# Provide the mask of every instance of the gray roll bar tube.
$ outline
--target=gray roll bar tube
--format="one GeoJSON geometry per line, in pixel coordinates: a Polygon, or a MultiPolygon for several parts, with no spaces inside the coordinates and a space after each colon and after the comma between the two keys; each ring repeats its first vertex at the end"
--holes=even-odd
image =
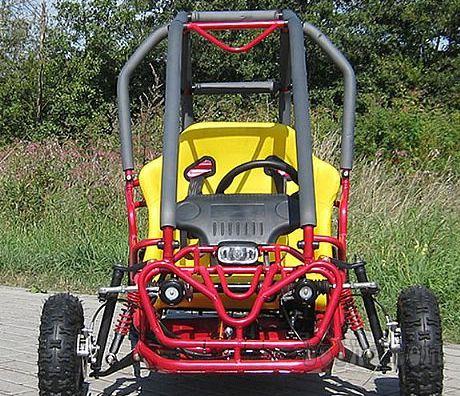
{"type": "Polygon", "coordinates": [[[156,30],[146,38],[124,65],[119,75],[117,85],[118,110],[119,124],[119,133],[121,145],[121,153],[123,170],[130,170],[134,169],[134,165],[132,143],[131,118],[130,109],[129,86],[130,79],[134,70],[141,62],[148,52],[167,36],[168,32],[168,25],[164,25],[156,30]]]}
{"type": "Polygon", "coordinates": [[[209,82],[197,83],[192,86],[193,93],[200,94],[234,94],[257,93],[274,93],[278,91],[278,83],[272,80],[267,81],[255,81],[233,82],[209,82]]]}
{"type": "Polygon", "coordinates": [[[192,22],[217,22],[250,21],[262,21],[280,19],[281,13],[277,10],[254,10],[250,11],[194,11],[190,14],[192,22]]]}
{"type": "Polygon", "coordinates": [[[321,47],[342,72],[344,77],[344,105],[341,150],[341,168],[344,170],[351,170],[353,163],[354,139],[355,114],[356,100],[356,80],[354,71],[350,63],[345,57],[326,36],[320,30],[310,23],[305,22],[303,25],[303,32],[307,35],[317,44],[321,47]]]}
{"type": "Polygon", "coordinates": [[[161,190],[161,204],[160,223],[162,228],[169,226],[176,227],[175,219],[177,192],[178,142],[178,138],[181,131],[180,113],[181,107],[181,76],[182,54],[182,46],[184,27],[188,17],[186,12],[179,12],[173,21],[170,23],[168,35],[168,47],[166,77],[165,108],[164,117],[163,150],[163,160],[161,190]]]}
{"type": "Polygon", "coordinates": [[[283,10],[283,19],[288,21],[292,87],[294,106],[298,176],[299,182],[299,196],[300,226],[316,226],[316,209],[314,189],[311,128],[309,111],[310,107],[308,93],[305,54],[304,35],[302,25],[296,14],[290,10],[283,10]]]}

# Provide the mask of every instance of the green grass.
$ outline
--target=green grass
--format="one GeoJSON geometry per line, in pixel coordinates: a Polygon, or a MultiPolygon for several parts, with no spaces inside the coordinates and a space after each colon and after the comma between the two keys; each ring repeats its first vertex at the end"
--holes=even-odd
{"type": "Polygon", "coordinates": [[[0,214],[0,238],[2,245],[0,252],[0,273],[2,282],[44,289],[75,289],[85,291],[94,290],[100,282],[106,282],[112,264],[124,261],[127,250],[122,185],[118,165],[117,153],[100,149],[84,149],[71,142],[61,145],[54,142],[17,145],[8,159],[8,167],[4,165],[3,176],[0,180],[0,203],[3,209],[0,214]]]}
{"type": "Polygon", "coordinates": [[[379,282],[381,289],[379,300],[393,311],[398,292],[401,288],[415,284],[424,284],[433,289],[438,297],[442,311],[444,331],[447,339],[460,341],[460,297],[457,291],[460,280],[460,251],[458,247],[460,243],[460,184],[455,177],[447,175],[431,174],[424,172],[407,173],[391,169],[380,163],[358,164],[354,177],[354,190],[351,197],[350,240],[350,253],[362,256],[368,263],[368,270],[371,277],[379,282]]]}
{"type": "MultiPolygon", "coordinates": [[[[20,143],[0,149],[0,257],[0,282],[42,290],[71,289],[81,291],[94,291],[98,285],[108,283],[111,264],[125,261],[127,250],[127,230],[123,197],[122,175],[119,169],[118,154],[111,143],[92,142],[83,146],[70,141],[60,143],[49,141],[41,143],[20,143]]],[[[403,170],[385,160],[358,160],[352,176],[352,187],[350,225],[350,259],[356,254],[368,261],[369,275],[381,285],[380,299],[392,312],[400,288],[413,284],[426,284],[435,291],[441,304],[445,334],[450,341],[460,341],[460,295],[457,288],[460,283],[459,249],[460,243],[460,182],[447,170],[454,168],[447,165],[435,172],[403,170]]],[[[314,131],[323,138],[315,149],[319,156],[335,162],[337,157],[331,155],[337,145],[330,134],[326,134],[319,125],[314,131]]],[[[142,150],[137,157],[152,158],[156,153],[142,150]]]]}
{"type": "Polygon", "coordinates": [[[2,282],[45,290],[70,289],[85,291],[94,291],[97,285],[103,282],[107,283],[111,264],[124,261],[126,250],[125,240],[126,236],[123,225],[104,215],[92,215],[88,212],[62,214],[62,217],[52,216],[46,220],[32,225],[26,229],[17,227],[5,227],[0,232],[0,239],[5,242],[2,248],[0,269],[2,282]]]}

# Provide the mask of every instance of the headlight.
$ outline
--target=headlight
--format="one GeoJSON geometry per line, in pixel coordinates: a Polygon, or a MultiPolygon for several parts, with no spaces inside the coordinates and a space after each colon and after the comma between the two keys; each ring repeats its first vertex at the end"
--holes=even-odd
{"type": "Polygon", "coordinates": [[[217,253],[218,261],[224,264],[242,264],[246,265],[255,263],[258,259],[258,249],[255,244],[247,243],[246,244],[242,243],[236,244],[227,244],[223,245],[218,248],[217,253]]]}

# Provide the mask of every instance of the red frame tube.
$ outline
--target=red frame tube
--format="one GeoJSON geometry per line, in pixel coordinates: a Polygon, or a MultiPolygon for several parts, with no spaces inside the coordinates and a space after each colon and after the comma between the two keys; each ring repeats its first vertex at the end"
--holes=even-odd
{"type": "MultiPolygon", "coordinates": [[[[136,206],[135,204],[135,178],[134,174],[132,170],[126,170],[125,173],[125,196],[127,211],[128,220],[128,224],[129,240],[128,239],[130,253],[138,241],[137,230],[136,206]]],[[[130,265],[132,265],[131,258],[131,253],[130,256],[130,265]]]]}
{"type": "Polygon", "coordinates": [[[174,252],[174,228],[169,226],[163,228],[163,239],[162,244],[163,254],[163,258],[166,260],[170,260],[173,258],[174,252]]]}
{"type": "Polygon", "coordinates": [[[249,360],[243,361],[239,359],[219,360],[172,360],[164,358],[153,351],[147,344],[140,340],[136,346],[135,350],[139,355],[144,357],[150,368],[165,372],[202,373],[206,373],[210,372],[217,373],[221,372],[230,373],[246,373],[244,372],[256,373],[291,372],[289,373],[321,372],[325,370],[342,349],[339,341],[332,339],[330,348],[320,356],[308,359],[287,360],[272,361],[274,360],[249,360]]]}
{"type": "Polygon", "coordinates": [[[350,189],[349,171],[342,171],[341,186],[341,196],[339,204],[338,229],[338,240],[340,244],[339,255],[340,260],[346,260],[347,248],[347,242],[348,220],[348,209],[350,189]]]}
{"type": "Polygon", "coordinates": [[[228,287],[227,281],[225,277],[225,273],[222,268],[219,264],[216,268],[222,288],[225,294],[229,297],[235,300],[245,300],[255,293],[256,289],[257,289],[259,280],[263,270],[262,266],[258,266],[256,270],[253,275],[249,288],[246,292],[242,293],[235,293],[231,291],[228,287]]]}
{"type": "Polygon", "coordinates": [[[280,27],[286,26],[287,22],[283,20],[272,20],[270,21],[247,21],[241,22],[237,21],[229,22],[193,22],[186,24],[186,29],[192,29],[198,27],[204,30],[231,30],[254,29],[265,29],[273,26],[280,27]]]}
{"type": "Polygon", "coordinates": [[[233,53],[243,53],[247,52],[262,41],[272,33],[279,28],[286,25],[286,21],[276,20],[271,21],[263,21],[259,22],[255,21],[245,22],[192,22],[185,25],[186,29],[189,31],[194,31],[218,47],[225,51],[233,53]],[[223,30],[257,29],[261,29],[263,27],[264,31],[247,44],[241,47],[233,47],[223,42],[208,31],[223,30]]]}
{"type": "Polygon", "coordinates": [[[314,249],[313,245],[314,239],[314,227],[312,226],[305,226],[303,229],[303,238],[304,248],[303,246],[304,254],[304,259],[306,263],[311,263],[314,258],[314,249]]]}

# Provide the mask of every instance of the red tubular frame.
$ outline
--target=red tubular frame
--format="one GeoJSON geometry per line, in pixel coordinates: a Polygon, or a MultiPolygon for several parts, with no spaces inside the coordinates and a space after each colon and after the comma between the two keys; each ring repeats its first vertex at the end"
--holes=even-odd
{"type": "Polygon", "coordinates": [[[339,204],[338,229],[338,240],[341,247],[339,250],[339,258],[342,260],[346,260],[347,244],[348,217],[348,208],[350,188],[349,171],[343,171],[341,181],[341,196],[339,204]]]}
{"type": "MultiPolygon", "coordinates": [[[[314,259],[314,242],[327,243],[336,247],[339,259],[346,260],[348,209],[348,203],[350,187],[349,171],[343,170],[341,180],[341,195],[338,204],[338,224],[337,237],[314,235],[314,226],[303,226],[303,252],[289,246],[277,244],[259,247],[259,253],[274,253],[275,261],[268,267],[262,264],[251,266],[205,266],[199,261],[202,254],[214,255],[218,247],[190,245],[175,252],[174,227],[164,227],[162,238],[138,240],[136,209],[145,206],[145,201],[135,201],[135,190],[139,183],[132,170],[126,170],[125,175],[126,184],[125,191],[128,219],[129,241],[129,266],[137,264],[139,249],[154,245],[163,250],[162,259],[150,262],[135,276],[131,276],[131,281],[138,284],[137,296],[139,305],[137,322],[140,338],[134,349],[152,369],[171,372],[297,372],[323,372],[344,348],[341,341],[343,337],[344,313],[341,302],[345,272],[332,265],[327,258],[314,259]],[[317,323],[314,334],[310,339],[300,340],[272,337],[256,339],[245,339],[243,329],[257,319],[266,303],[293,282],[309,273],[321,274],[334,286],[328,295],[328,303],[325,311],[317,323]],[[224,323],[235,328],[235,336],[231,339],[217,339],[213,338],[199,339],[173,338],[166,335],[160,323],[158,314],[147,291],[148,284],[160,273],[170,273],[183,280],[211,302],[220,320],[224,323]],[[329,347],[321,355],[311,358],[265,360],[242,357],[245,350],[274,350],[278,349],[295,350],[313,349],[324,343],[329,347]],[[161,354],[163,348],[185,348],[197,351],[214,351],[233,350],[233,357],[223,360],[201,360],[169,359],[161,354]],[[253,306],[245,317],[236,318],[228,315],[220,295],[239,301],[254,297],[253,306]],[[246,274],[252,276],[248,290],[242,293],[233,293],[228,286],[226,275],[246,274]],[[194,267],[182,267],[175,264],[189,254],[193,256],[194,267]],[[297,267],[285,267],[281,253],[292,257],[299,262],[297,267]],[[147,332],[153,332],[159,345],[153,345],[147,338],[147,332]],[[217,278],[222,288],[221,294],[217,291],[211,275],[217,278]]],[[[259,22],[193,22],[185,25],[186,30],[196,32],[223,50],[233,53],[247,52],[277,29],[287,26],[285,21],[274,20],[259,22]],[[235,29],[263,29],[262,33],[244,46],[234,47],[223,43],[208,31],[235,29]]]]}
{"type": "MultiPolygon", "coordinates": [[[[147,290],[148,283],[161,272],[171,273],[182,279],[194,289],[208,298],[212,303],[221,320],[228,325],[236,327],[245,327],[252,323],[259,315],[265,301],[299,278],[308,273],[319,273],[328,279],[335,287],[330,296],[330,300],[323,319],[315,336],[307,341],[294,345],[315,346],[320,341],[329,325],[340,298],[340,294],[342,290],[343,277],[336,267],[325,261],[316,261],[308,265],[301,265],[285,274],[281,280],[273,283],[275,274],[283,273],[283,268],[277,263],[272,264],[264,274],[264,280],[255,300],[252,308],[247,316],[243,318],[233,318],[228,315],[210,277],[210,272],[208,268],[203,266],[190,270],[176,266],[168,261],[155,261],[146,265],[137,279],[139,290],[140,301],[150,326],[159,337],[159,341],[164,345],[172,348],[183,347],[204,347],[200,342],[186,340],[186,342],[176,339],[161,336],[162,332],[147,290]],[[203,284],[191,276],[199,274],[205,282],[203,284]]],[[[254,268],[248,267],[245,273],[250,274],[261,273],[262,265],[254,268]]],[[[215,266],[221,282],[224,278],[222,270],[217,269],[221,266],[215,266]]],[[[218,345],[222,345],[223,350],[230,345],[224,342],[218,341],[218,345]]],[[[210,345],[211,341],[206,341],[206,345],[210,345]]],[[[266,348],[270,345],[265,343],[266,348]]],[[[229,273],[232,268],[228,268],[229,273]]],[[[292,343],[289,341],[286,345],[292,343]]],[[[276,347],[280,347],[277,343],[276,347]]]]}
{"type": "MultiPolygon", "coordinates": [[[[225,284],[225,273],[233,273],[232,268],[217,266],[213,267],[197,266],[190,268],[179,268],[172,262],[161,260],[148,263],[137,279],[142,316],[145,329],[154,332],[157,341],[164,347],[173,349],[182,348],[201,350],[221,350],[234,349],[234,359],[205,361],[201,360],[186,361],[182,360],[171,360],[163,357],[150,346],[146,336],[147,331],[141,331],[140,339],[135,349],[145,360],[149,367],[163,371],[182,372],[254,372],[270,370],[272,372],[286,371],[291,372],[304,372],[323,371],[344,347],[341,342],[343,321],[339,304],[345,275],[333,265],[325,260],[315,261],[308,265],[301,265],[295,268],[284,268],[277,262],[267,268],[261,265],[236,269],[238,273],[252,274],[251,295],[255,290],[253,286],[264,272],[264,280],[250,311],[245,318],[234,318],[228,315],[210,277],[211,273],[217,274],[221,285],[225,284]],[[264,302],[290,284],[307,273],[319,273],[335,286],[329,297],[328,305],[323,317],[319,324],[313,337],[305,340],[275,339],[246,340],[243,336],[243,329],[258,318],[264,302]],[[228,340],[207,339],[203,340],[173,338],[166,335],[161,327],[159,319],[146,288],[149,282],[161,272],[171,273],[182,279],[195,290],[210,299],[219,317],[223,322],[236,328],[236,338],[228,340]],[[276,361],[257,359],[242,359],[242,352],[247,349],[267,350],[284,349],[291,350],[315,348],[324,340],[328,331],[333,332],[328,336],[329,349],[320,356],[310,359],[284,359],[276,361]],[[273,277],[279,273],[283,274],[285,269],[288,273],[275,282],[273,277]],[[204,282],[197,281],[192,275],[200,275],[204,282]]],[[[200,251],[200,246],[194,246],[195,251],[200,251]]],[[[224,286],[224,294],[229,296],[224,286]]]]}
{"type": "MultiPolygon", "coordinates": [[[[127,211],[128,220],[128,224],[129,240],[128,239],[130,253],[131,253],[138,241],[137,230],[136,204],[135,197],[135,187],[139,185],[136,179],[132,170],[126,170],[125,173],[125,196],[127,211]]],[[[130,260],[129,264],[132,265],[133,264],[132,259],[130,254],[130,260]]]]}
{"type": "Polygon", "coordinates": [[[341,195],[338,204],[338,228],[337,237],[314,235],[313,227],[304,227],[303,252],[297,250],[290,246],[277,244],[259,247],[259,253],[273,253],[276,261],[268,267],[262,265],[225,267],[220,265],[209,267],[203,266],[200,262],[200,257],[204,254],[215,254],[217,246],[206,246],[190,245],[175,252],[174,243],[174,230],[171,226],[163,228],[163,238],[138,240],[135,210],[141,206],[135,199],[135,192],[138,182],[132,172],[126,172],[126,196],[128,215],[130,251],[130,265],[136,264],[139,249],[149,246],[156,246],[163,249],[163,260],[149,262],[135,278],[139,291],[139,323],[140,339],[134,349],[152,369],[170,372],[291,372],[295,373],[324,371],[344,348],[342,344],[342,330],[345,319],[343,309],[340,304],[345,273],[330,263],[327,258],[315,260],[313,250],[313,242],[328,243],[336,247],[340,258],[344,259],[346,255],[346,248],[348,201],[350,186],[348,175],[342,175],[341,184],[341,195]],[[243,335],[243,329],[257,319],[266,301],[290,284],[307,273],[316,273],[325,277],[334,287],[329,295],[326,310],[315,331],[312,338],[304,340],[278,339],[266,339],[246,340],[243,335]],[[159,321],[158,315],[147,292],[147,286],[152,279],[160,273],[171,273],[182,279],[195,290],[209,299],[222,322],[236,328],[236,336],[230,340],[214,339],[191,339],[173,338],[166,335],[159,321]],[[151,345],[146,336],[148,331],[152,331],[162,348],[221,351],[230,349],[234,351],[234,356],[225,360],[170,360],[157,351],[158,345],[151,345]],[[242,358],[242,352],[247,349],[258,350],[274,350],[278,349],[293,350],[315,348],[326,339],[329,348],[319,356],[307,359],[282,359],[278,360],[246,359],[242,358]],[[245,300],[255,295],[252,308],[244,318],[234,318],[228,315],[221,298],[214,285],[211,275],[217,276],[224,295],[235,300],[245,300]],[[234,293],[228,287],[226,276],[230,274],[248,274],[252,276],[248,290],[243,293],[234,293]],[[175,264],[189,254],[194,258],[194,267],[180,267],[175,264]],[[282,257],[281,253],[289,255],[299,262],[298,267],[286,267],[282,264],[286,257],[282,257]],[[275,281],[277,274],[282,277],[275,281]],[[197,280],[197,276],[201,277],[202,282],[197,280]],[[262,286],[258,288],[262,277],[262,286]]]}

